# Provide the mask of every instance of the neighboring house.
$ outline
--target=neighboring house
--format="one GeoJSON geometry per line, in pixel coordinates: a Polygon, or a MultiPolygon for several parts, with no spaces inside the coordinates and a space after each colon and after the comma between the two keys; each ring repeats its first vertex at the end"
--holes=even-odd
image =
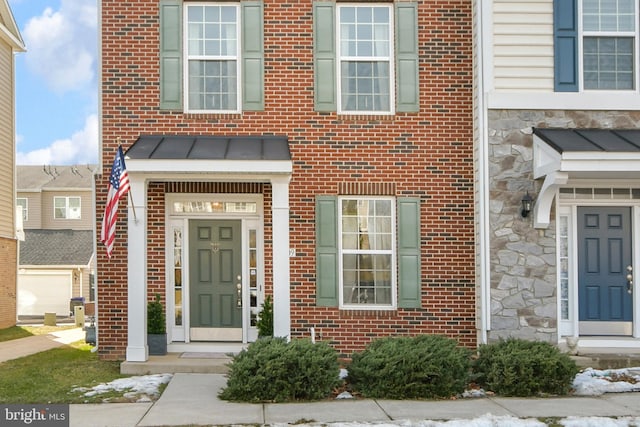
{"type": "Polygon", "coordinates": [[[132,192],[121,200],[115,246],[109,259],[101,245],[98,251],[98,347],[101,358],[146,361],[146,304],[158,292],[167,311],[169,351],[219,351],[257,339],[256,316],[266,296],[273,296],[275,335],[295,338],[315,335],[348,356],[378,337],[427,333],[448,335],[471,347],[477,344],[475,293],[472,92],[472,4],[468,1],[410,1],[349,3],[307,0],[293,4],[277,0],[221,2],[139,0],[134,8],[107,1],[101,6],[101,122],[102,166],[96,189],[96,219],[101,227],[111,166],[120,139],[125,151],[132,192]]]}
{"type": "Polygon", "coordinates": [[[93,185],[95,165],[78,166],[17,166],[17,203],[22,209],[25,238],[20,244],[20,252],[18,278],[18,316],[41,316],[45,313],[53,312],[60,316],[68,316],[71,312],[71,299],[83,297],[86,302],[94,300],[95,257],[94,252],[94,204],[93,185]]]}
{"type": "Polygon", "coordinates": [[[481,204],[478,217],[481,288],[482,335],[487,341],[509,336],[543,340],[571,349],[624,348],[637,352],[640,348],[640,287],[634,270],[640,267],[640,83],[639,76],[640,12],[637,0],[570,0],[492,1],[477,2],[478,28],[476,43],[478,86],[476,111],[478,188],[481,204]],[[533,211],[524,218],[520,201],[528,194],[533,198],[533,211]]]}
{"type": "Polygon", "coordinates": [[[17,220],[15,198],[15,137],[16,133],[15,120],[15,53],[25,51],[24,43],[19,32],[8,4],[7,0],[0,0],[0,274],[2,278],[0,282],[0,329],[16,325],[16,283],[18,248],[18,240],[16,234],[17,220]]]}

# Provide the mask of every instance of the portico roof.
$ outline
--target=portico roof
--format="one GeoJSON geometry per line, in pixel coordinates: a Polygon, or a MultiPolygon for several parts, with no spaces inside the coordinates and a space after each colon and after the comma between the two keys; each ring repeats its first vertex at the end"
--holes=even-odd
{"type": "Polygon", "coordinates": [[[558,187],[566,184],[571,180],[640,179],[640,129],[579,129],[533,128],[533,170],[534,178],[545,178],[535,205],[534,226],[538,228],[545,228],[549,226],[551,205],[558,187]]]}
{"type": "Polygon", "coordinates": [[[244,136],[186,135],[141,135],[125,153],[128,172],[165,173],[209,173],[244,174],[290,174],[292,170],[291,156],[287,137],[276,135],[244,136]]]}

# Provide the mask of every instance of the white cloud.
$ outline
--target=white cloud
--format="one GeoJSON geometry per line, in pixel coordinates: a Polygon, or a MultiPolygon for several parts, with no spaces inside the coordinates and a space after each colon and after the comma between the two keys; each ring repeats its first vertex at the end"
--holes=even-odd
{"type": "Polygon", "coordinates": [[[44,79],[49,87],[58,94],[73,90],[83,90],[95,85],[95,73],[97,53],[97,11],[96,0],[62,0],[60,9],[56,11],[50,8],[46,8],[41,15],[31,18],[22,32],[27,48],[25,61],[30,71],[44,79]]]}
{"type": "Polygon", "coordinates": [[[17,165],[63,165],[97,163],[98,153],[98,117],[95,113],[86,118],[84,129],[74,133],[70,138],[66,139],[56,140],[46,148],[39,149],[25,153],[17,151],[17,165]]]}

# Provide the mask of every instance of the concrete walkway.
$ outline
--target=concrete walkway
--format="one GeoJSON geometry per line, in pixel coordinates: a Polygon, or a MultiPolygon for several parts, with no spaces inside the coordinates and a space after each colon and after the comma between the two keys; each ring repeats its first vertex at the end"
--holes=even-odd
{"type": "MultiPolygon", "coordinates": [[[[218,392],[226,384],[225,374],[179,373],[174,375],[159,400],[152,403],[134,403],[76,404],[70,405],[70,427],[114,427],[210,425],[317,424],[340,422],[349,422],[398,424],[403,421],[471,419],[490,414],[497,416],[510,416],[518,418],[578,417],[639,417],[636,421],[640,423],[640,393],[606,394],[600,397],[573,397],[532,399],[490,397],[441,401],[402,401],[365,399],[331,400],[310,403],[258,404],[231,403],[217,399],[218,392]]],[[[84,332],[80,327],[42,336],[36,336],[0,343],[0,362],[21,357],[84,339],[84,332]]]]}
{"type": "Polygon", "coordinates": [[[85,332],[80,328],[72,328],[54,332],[47,335],[37,335],[8,341],[0,342],[0,362],[19,358],[68,344],[85,339],[85,332]]]}
{"type": "Polygon", "coordinates": [[[338,422],[391,423],[402,421],[470,419],[488,414],[521,418],[536,418],[582,416],[618,417],[625,416],[640,417],[640,393],[607,394],[601,397],[571,397],[538,399],[504,398],[497,397],[440,401],[403,401],[362,399],[324,401],[311,403],[256,404],[231,403],[217,399],[218,392],[225,383],[225,376],[221,374],[175,374],[158,402],[152,403],[70,405],[71,426],[84,427],[88,426],[97,427],[212,425],[317,424],[338,422]]]}

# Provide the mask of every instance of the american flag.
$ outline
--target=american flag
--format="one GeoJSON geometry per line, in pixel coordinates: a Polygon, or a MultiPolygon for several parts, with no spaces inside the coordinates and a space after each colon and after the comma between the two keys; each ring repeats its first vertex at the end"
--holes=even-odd
{"type": "Polygon", "coordinates": [[[130,189],[129,179],[125,164],[123,152],[121,146],[119,146],[114,160],[109,180],[109,185],[107,199],[101,233],[101,241],[105,245],[108,257],[110,258],[112,252],[115,239],[115,230],[117,219],[118,202],[121,197],[126,195],[130,189]]]}

